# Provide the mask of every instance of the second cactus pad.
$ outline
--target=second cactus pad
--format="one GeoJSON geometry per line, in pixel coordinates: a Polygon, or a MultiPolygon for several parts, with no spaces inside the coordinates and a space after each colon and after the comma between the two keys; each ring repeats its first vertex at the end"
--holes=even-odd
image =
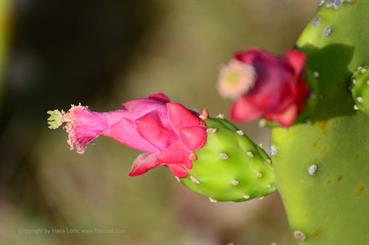
{"type": "Polygon", "coordinates": [[[273,192],[276,190],[274,173],[270,159],[263,149],[258,146],[232,124],[225,119],[215,118],[210,118],[205,120],[207,127],[208,136],[206,145],[196,153],[198,159],[193,162],[193,167],[188,173],[188,177],[180,180],[184,185],[196,192],[209,197],[211,201],[243,201],[254,198],[264,196],[273,192]]]}
{"type": "Polygon", "coordinates": [[[352,79],[352,83],[351,90],[353,98],[355,102],[355,106],[354,108],[362,111],[369,115],[369,66],[362,67],[360,66],[354,74],[352,79]]]}

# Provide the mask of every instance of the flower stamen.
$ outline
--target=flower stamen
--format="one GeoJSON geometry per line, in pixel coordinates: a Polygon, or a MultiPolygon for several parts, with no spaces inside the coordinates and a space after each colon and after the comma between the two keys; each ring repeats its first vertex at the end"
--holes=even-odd
{"type": "Polygon", "coordinates": [[[63,123],[63,116],[64,112],[62,111],[56,110],[52,110],[54,111],[49,111],[46,113],[50,115],[48,119],[47,118],[48,124],[48,128],[52,129],[56,129],[60,127],[63,123]]]}
{"type": "Polygon", "coordinates": [[[218,90],[221,96],[226,98],[237,99],[242,95],[246,93],[254,86],[255,82],[256,73],[254,68],[252,65],[243,63],[237,60],[232,60],[229,64],[223,67],[220,72],[220,76],[218,82],[218,90]]]}

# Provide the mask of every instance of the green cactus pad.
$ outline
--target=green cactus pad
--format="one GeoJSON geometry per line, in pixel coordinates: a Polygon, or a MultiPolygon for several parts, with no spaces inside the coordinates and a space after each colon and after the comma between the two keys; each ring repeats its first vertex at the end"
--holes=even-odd
{"type": "MultiPolygon", "coordinates": [[[[287,130],[283,129],[273,129],[273,142],[278,152],[273,158],[279,189],[286,209],[292,231],[304,234],[304,240],[301,244],[317,245],[336,244],[347,244],[364,245],[368,244],[369,212],[369,187],[368,183],[369,163],[369,117],[360,111],[353,117],[344,117],[318,122],[312,125],[298,125],[287,130]]],[[[295,235],[296,239],[301,240],[301,238],[295,235]]]]}
{"type": "Polygon", "coordinates": [[[321,66],[323,62],[319,62],[314,66],[311,61],[309,68],[315,68],[314,71],[318,74],[317,78],[325,77],[330,75],[326,73],[332,72],[333,76],[341,75],[348,71],[354,72],[359,64],[365,64],[366,59],[369,55],[368,43],[367,41],[369,33],[368,12],[369,4],[369,0],[339,0],[344,3],[337,8],[329,7],[330,2],[335,0],[326,0],[324,5],[321,6],[311,19],[298,39],[297,44],[298,48],[307,49],[312,46],[319,49],[323,49],[329,46],[336,50],[336,56],[329,57],[332,63],[326,65],[329,69],[323,70],[321,66]],[[347,57],[351,59],[347,62],[348,68],[344,71],[336,71],[337,65],[344,61],[347,57]],[[346,47],[346,54],[336,49],[341,45],[346,47]]]}
{"type": "Polygon", "coordinates": [[[225,119],[212,118],[205,120],[207,127],[208,135],[206,144],[203,148],[196,152],[197,160],[193,162],[193,167],[189,172],[188,177],[180,180],[187,187],[196,192],[209,197],[211,201],[244,201],[250,199],[267,195],[275,191],[275,178],[270,159],[264,150],[251,141],[242,131],[238,129],[225,119]]]}
{"type": "Polygon", "coordinates": [[[357,70],[354,74],[352,78],[352,83],[351,90],[353,98],[355,102],[355,104],[354,108],[362,111],[369,115],[369,66],[359,66],[357,70]]]}
{"type": "Polygon", "coordinates": [[[356,112],[353,110],[354,102],[351,97],[348,88],[350,84],[350,77],[359,65],[368,64],[367,60],[369,56],[368,40],[369,34],[369,0],[335,1],[325,1],[309,22],[299,38],[296,47],[308,54],[307,64],[309,73],[307,79],[312,93],[305,112],[304,113],[303,119],[312,121],[323,120],[338,116],[352,115],[356,112]],[[313,105],[309,107],[309,103],[313,105]]]}
{"type": "Polygon", "coordinates": [[[345,244],[368,245],[368,231],[369,223],[368,214],[369,201],[368,197],[369,149],[369,117],[361,111],[355,111],[354,107],[360,92],[364,102],[363,88],[353,88],[354,101],[350,92],[351,77],[358,67],[369,63],[369,0],[333,1],[322,1],[322,5],[304,30],[297,43],[297,47],[308,55],[307,70],[311,71],[314,77],[308,81],[313,95],[318,102],[313,109],[309,108],[303,113],[311,119],[312,124],[299,124],[287,129],[273,129],[273,143],[278,151],[273,160],[278,186],[294,236],[301,244],[316,245],[345,244]]]}

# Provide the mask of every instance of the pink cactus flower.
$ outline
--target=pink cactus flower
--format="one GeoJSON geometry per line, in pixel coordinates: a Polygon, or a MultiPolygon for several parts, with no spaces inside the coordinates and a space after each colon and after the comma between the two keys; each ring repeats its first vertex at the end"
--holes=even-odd
{"type": "Polygon", "coordinates": [[[57,128],[64,123],[64,127],[68,133],[68,144],[79,153],[83,153],[87,145],[101,135],[112,138],[122,144],[142,152],[134,161],[132,169],[129,174],[131,176],[141,175],[151,169],[163,165],[168,167],[175,176],[182,178],[187,176],[187,171],[192,168],[192,161],[196,159],[195,151],[199,149],[205,144],[207,136],[204,121],[197,115],[180,104],[174,102],[170,102],[166,94],[158,93],[143,99],[139,99],[127,102],[123,104],[123,108],[114,111],[102,113],[94,112],[83,106],[72,106],[68,112],[58,111],[57,110],[48,112],[51,115],[49,119],[50,128],[57,128]]]}
{"type": "Polygon", "coordinates": [[[241,122],[247,122],[262,117],[270,121],[274,121],[282,126],[287,127],[291,126],[296,120],[298,115],[302,112],[304,105],[309,93],[307,86],[302,78],[305,62],[305,54],[296,50],[291,50],[281,57],[277,57],[270,53],[259,49],[249,49],[245,52],[237,53],[228,66],[222,69],[218,83],[218,91],[222,96],[234,98],[237,93],[237,88],[240,93],[231,110],[231,117],[234,121],[241,122]],[[252,72],[249,67],[252,67],[252,72]]]}

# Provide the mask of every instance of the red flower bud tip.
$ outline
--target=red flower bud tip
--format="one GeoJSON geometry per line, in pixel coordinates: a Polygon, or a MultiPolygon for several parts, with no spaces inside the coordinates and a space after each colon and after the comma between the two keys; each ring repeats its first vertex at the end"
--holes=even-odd
{"type": "Polygon", "coordinates": [[[137,157],[129,174],[131,176],[141,175],[151,169],[163,165],[168,167],[175,176],[182,178],[187,176],[187,171],[192,168],[192,161],[196,160],[196,156],[194,152],[202,147],[206,141],[207,135],[204,121],[200,119],[197,115],[180,104],[174,102],[170,102],[167,96],[163,94],[154,94],[147,98],[134,100],[124,103],[124,108],[109,112],[101,113],[91,111],[86,107],[80,106],[72,106],[70,110],[66,113],[62,111],[49,111],[50,116],[49,121],[49,127],[55,129],[65,123],[64,127],[68,133],[68,142],[71,148],[76,150],[79,153],[83,153],[88,144],[101,135],[109,137],[129,147],[144,152],[137,157]]]}
{"type": "Polygon", "coordinates": [[[218,86],[218,90],[221,95],[226,97],[237,98],[231,110],[231,117],[234,121],[245,122],[253,120],[262,117],[270,121],[274,121],[285,127],[291,126],[295,121],[298,115],[302,112],[304,105],[309,93],[307,86],[302,78],[305,62],[305,54],[296,50],[291,50],[281,57],[277,57],[270,53],[259,49],[250,49],[245,52],[238,53],[226,68],[221,70],[218,86]],[[236,90],[242,92],[237,95],[236,90]]]}

